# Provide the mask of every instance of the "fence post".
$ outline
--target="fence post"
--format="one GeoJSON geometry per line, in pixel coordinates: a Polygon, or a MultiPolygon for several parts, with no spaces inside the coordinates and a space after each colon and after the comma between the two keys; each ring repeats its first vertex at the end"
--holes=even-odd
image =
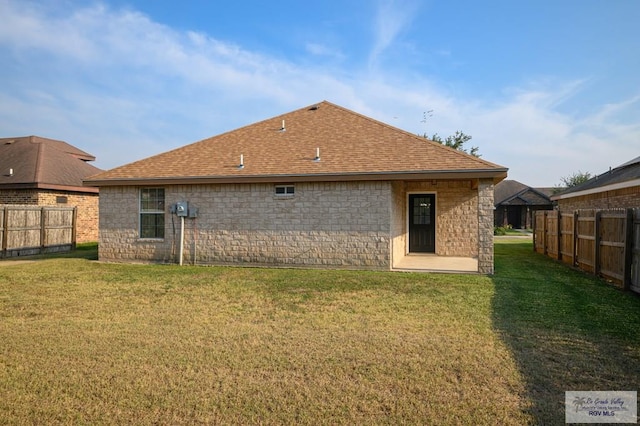
{"type": "Polygon", "coordinates": [[[625,228],[624,262],[623,269],[623,290],[629,290],[631,285],[633,241],[633,230],[634,218],[633,209],[626,209],[625,228]]]}
{"type": "Polygon", "coordinates": [[[557,254],[557,258],[558,260],[562,260],[562,250],[561,243],[562,245],[561,225],[562,215],[560,210],[557,210],[557,215],[556,234],[557,254]]]}
{"type": "Polygon", "coordinates": [[[40,220],[40,253],[44,253],[45,251],[46,226],[46,212],[45,207],[41,207],[40,212],[41,215],[40,220]]]}
{"type": "Polygon", "coordinates": [[[537,218],[536,216],[536,212],[533,212],[533,218],[532,229],[533,233],[532,237],[533,245],[533,250],[535,253],[537,244],[536,243],[536,222],[537,218]]]}
{"type": "Polygon", "coordinates": [[[537,211],[533,212],[534,217],[533,224],[533,249],[536,253],[540,243],[538,233],[539,233],[538,226],[538,217],[543,212],[541,211],[537,211]]]}
{"type": "Polygon", "coordinates": [[[544,211],[543,215],[543,219],[542,224],[543,222],[542,239],[542,254],[547,255],[547,246],[546,242],[547,238],[547,211],[544,211]]]}
{"type": "Polygon", "coordinates": [[[594,232],[595,236],[594,247],[594,275],[598,275],[600,271],[600,243],[601,239],[600,232],[601,210],[595,211],[594,224],[594,232]]]}
{"type": "Polygon", "coordinates": [[[3,222],[2,226],[3,230],[2,236],[1,247],[2,257],[5,257],[7,253],[8,237],[8,207],[4,207],[3,211],[3,222]]]}
{"type": "Polygon", "coordinates": [[[72,234],[71,249],[74,250],[76,249],[77,231],[77,212],[78,208],[76,205],[73,209],[72,220],[72,234]]]}
{"type": "Polygon", "coordinates": [[[572,245],[572,263],[573,267],[578,265],[577,256],[577,252],[578,230],[578,219],[579,217],[578,210],[574,210],[573,217],[573,233],[572,240],[573,238],[572,245]]]}

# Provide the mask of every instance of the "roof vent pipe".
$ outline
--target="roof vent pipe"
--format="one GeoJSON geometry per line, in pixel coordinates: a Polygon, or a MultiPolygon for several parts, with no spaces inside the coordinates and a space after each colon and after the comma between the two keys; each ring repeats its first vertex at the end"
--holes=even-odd
{"type": "Polygon", "coordinates": [[[12,167],[11,169],[10,167],[8,176],[11,177],[12,177],[14,173],[14,169],[12,167]]]}
{"type": "Polygon", "coordinates": [[[243,169],[244,167],[244,157],[242,153],[240,156],[240,164],[238,165],[238,169],[243,169]]]}
{"type": "Polygon", "coordinates": [[[281,133],[282,132],[286,131],[285,122],[284,118],[282,121],[282,125],[280,129],[281,133]]]}
{"type": "Polygon", "coordinates": [[[320,147],[316,148],[316,155],[314,159],[315,162],[319,162],[321,160],[320,155],[320,148],[318,148],[320,147]]]}

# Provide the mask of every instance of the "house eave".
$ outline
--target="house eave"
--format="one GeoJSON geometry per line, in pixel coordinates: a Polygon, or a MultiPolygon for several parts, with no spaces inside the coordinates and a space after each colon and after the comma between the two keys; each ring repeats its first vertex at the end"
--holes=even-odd
{"type": "Polygon", "coordinates": [[[547,198],[551,199],[533,188],[527,188],[514,195],[506,198],[500,202],[495,204],[498,206],[520,205],[535,206],[541,206],[551,204],[551,200],[549,203],[541,203],[531,202],[522,197],[528,192],[532,192],[539,195],[542,198],[547,198]],[[522,203],[515,204],[512,202],[515,200],[520,200],[522,203]]]}
{"type": "Polygon", "coordinates": [[[361,172],[334,174],[281,174],[234,176],[193,176],[171,177],[129,178],[97,179],[89,179],[84,181],[85,186],[101,187],[106,186],[133,186],[148,185],[199,184],[238,183],[280,183],[303,182],[359,181],[416,180],[467,179],[477,179],[490,178],[497,182],[506,178],[508,169],[502,168],[498,169],[456,170],[397,172],[361,172]]]}
{"type": "Polygon", "coordinates": [[[95,187],[79,186],[73,186],[53,184],[41,183],[15,183],[13,184],[0,184],[0,190],[50,190],[68,192],[88,193],[92,193],[99,194],[99,189],[95,187]]]}
{"type": "Polygon", "coordinates": [[[640,186],[640,179],[635,179],[627,181],[616,183],[586,190],[579,191],[563,194],[554,195],[549,198],[553,201],[555,201],[578,197],[590,195],[616,190],[629,188],[631,187],[640,186]]]}

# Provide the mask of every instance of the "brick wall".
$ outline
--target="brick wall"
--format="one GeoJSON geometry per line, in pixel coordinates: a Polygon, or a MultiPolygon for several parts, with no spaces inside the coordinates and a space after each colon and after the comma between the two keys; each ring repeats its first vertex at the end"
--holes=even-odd
{"type": "Polygon", "coordinates": [[[78,207],[77,215],[76,240],[78,243],[98,241],[98,226],[99,198],[98,194],[60,191],[29,189],[23,190],[0,190],[0,204],[7,204],[74,207],[78,207]]]}
{"type": "Polygon", "coordinates": [[[4,190],[0,189],[0,204],[21,205],[38,205],[38,190],[24,189],[26,190],[4,190]]]}
{"type": "MultiPolygon", "coordinates": [[[[188,201],[199,209],[198,219],[185,219],[184,263],[190,263],[195,257],[198,264],[241,264],[390,269],[390,221],[391,185],[387,182],[351,182],[347,183],[296,183],[294,197],[275,197],[273,184],[178,185],[165,187],[166,207],[178,201],[188,201]]],[[[138,235],[138,200],[139,188],[105,187],[101,189],[100,228],[100,259],[110,261],[138,261],[173,262],[177,261],[180,221],[175,215],[165,214],[165,238],[161,240],[139,240],[138,235]]]]}
{"type": "Polygon", "coordinates": [[[41,191],[39,195],[39,205],[55,205],[62,206],[77,207],[76,241],[79,243],[98,241],[99,195],[90,193],[76,193],[56,191],[41,191]],[[61,202],[66,198],[66,203],[61,202]]]}
{"type": "Polygon", "coordinates": [[[583,209],[604,209],[627,208],[636,208],[640,207],[640,186],[633,187],[582,196],[558,200],[558,206],[561,211],[571,211],[583,209]]]}

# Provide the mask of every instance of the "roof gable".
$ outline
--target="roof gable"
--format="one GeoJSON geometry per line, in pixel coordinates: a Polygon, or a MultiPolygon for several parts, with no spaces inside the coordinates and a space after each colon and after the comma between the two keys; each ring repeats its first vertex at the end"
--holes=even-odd
{"type": "Polygon", "coordinates": [[[484,173],[488,177],[504,178],[507,169],[487,161],[398,129],[328,102],[323,102],[259,122],[170,151],[113,169],[87,179],[85,183],[103,185],[144,180],[162,180],[207,179],[211,180],[282,179],[288,177],[321,177],[354,175],[411,174],[466,172],[484,173]],[[243,167],[239,167],[242,155],[243,167]]]}
{"type": "Polygon", "coordinates": [[[494,192],[494,205],[548,205],[552,204],[551,200],[547,194],[538,189],[530,187],[514,180],[504,180],[496,185],[494,192]]]}
{"type": "Polygon", "coordinates": [[[0,188],[9,189],[44,188],[92,192],[87,188],[83,188],[83,179],[102,171],[102,170],[86,162],[95,160],[95,157],[65,142],[35,136],[8,138],[0,138],[0,188]]]}
{"type": "Polygon", "coordinates": [[[527,186],[517,181],[513,180],[504,180],[495,186],[494,191],[494,201],[496,205],[500,204],[506,200],[510,198],[527,189],[527,186]]]}

